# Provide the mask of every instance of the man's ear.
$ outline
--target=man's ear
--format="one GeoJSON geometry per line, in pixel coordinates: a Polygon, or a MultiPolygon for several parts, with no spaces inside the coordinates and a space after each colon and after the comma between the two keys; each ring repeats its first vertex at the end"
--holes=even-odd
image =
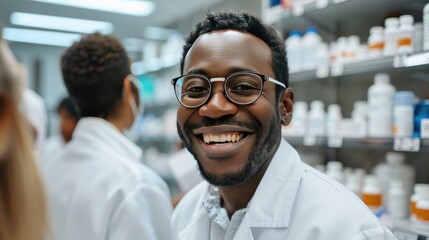
{"type": "Polygon", "coordinates": [[[281,122],[282,125],[286,126],[291,122],[293,110],[293,102],[294,96],[293,89],[289,87],[288,88],[281,92],[278,101],[279,101],[278,106],[281,122]]]}

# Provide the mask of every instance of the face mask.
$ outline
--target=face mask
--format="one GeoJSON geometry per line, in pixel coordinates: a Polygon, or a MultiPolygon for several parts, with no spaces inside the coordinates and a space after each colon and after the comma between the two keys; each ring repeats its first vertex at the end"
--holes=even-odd
{"type": "MultiPolygon", "coordinates": [[[[143,105],[139,100],[139,95],[136,100],[132,97],[131,96],[128,100],[133,114],[133,125],[130,129],[134,128],[134,126],[138,121],[136,120],[140,117],[139,116],[143,115],[143,105]],[[137,105],[136,101],[139,101],[139,104],[137,105]]],[[[139,85],[135,77],[131,75],[128,75],[127,78],[136,88],[138,93],[139,93],[139,85]]]]}

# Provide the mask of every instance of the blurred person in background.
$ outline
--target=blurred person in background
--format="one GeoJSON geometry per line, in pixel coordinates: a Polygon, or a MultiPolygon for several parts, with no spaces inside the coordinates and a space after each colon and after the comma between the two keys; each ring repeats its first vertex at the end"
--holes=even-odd
{"type": "Polygon", "coordinates": [[[168,187],[162,179],[150,169],[141,163],[142,150],[136,145],[124,136],[124,132],[132,126],[137,117],[140,103],[138,84],[131,74],[130,61],[120,41],[116,37],[96,33],[86,36],[66,50],[61,59],[62,74],[69,94],[73,99],[81,117],[74,131],[72,140],[57,157],[47,166],[46,175],[52,220],[52,226],[55,239],[64,240],[86,239],[91,240],[119,239],[124,240],[136,239],[159,240],[172,240],[170,221],[172,209],[168,187]]]}
{"type": "Polygon", "coordinates": [[[25,76],[23,66],[18,63],[9,49],[6,42],[2,38],[0,29],[0,239],[5,240],[42,240],[47,229],[45,198],[42,183],[33,153],[33,145],[29,128],[19,109],[22,93],[22,88],[25,76]]]}
{"type": "Polygon", "coordinates": [[[59,133],[53,135],[46,140],[44,144],[44,148],[43,159],[45,165],[49,164],[50,160],[56,156],[64,147],[67,143],[71,141],[73,132],[77,124],[78,120],[78,115],[77,110],[73,101],[70,97],[66,97],[62,99],[57,107],[56,112],[59,118],[59,133]]]}

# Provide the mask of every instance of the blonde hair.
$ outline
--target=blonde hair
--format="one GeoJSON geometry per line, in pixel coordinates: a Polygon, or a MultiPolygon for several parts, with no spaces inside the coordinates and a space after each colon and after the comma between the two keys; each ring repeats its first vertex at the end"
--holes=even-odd
{"type": "Polygon", "coordinates": [[[37,164],[33,155],[33,151],[34,147],[30,137],[28,127],[19,110],[19,96],[18,91],[20,79],[17,79],[20,75],[17,62],[11,61],[6,43],[0,38],[0,143],[3,147],[0,146],[0,239],[15,240],[44,240],[47,229],[47,219],[45,197],[41,178],[37,164]],[[13,67],[9,64],[14,62],[13,67]]]}

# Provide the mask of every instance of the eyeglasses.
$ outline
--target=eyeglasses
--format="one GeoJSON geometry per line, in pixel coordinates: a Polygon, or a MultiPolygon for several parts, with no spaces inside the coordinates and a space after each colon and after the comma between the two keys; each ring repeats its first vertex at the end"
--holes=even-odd
{"type": "Polygon", "coordinates": [[[212,78],[208,78],[207,76],[200,74],[191,74],[185,75],[172,79],[171,83],[174,87],[176,98],[182,105],[188,108],[196,108],[205,104],[210,98],[212,87],[212,82],[224,82],[224,86],[225,96],[232,102],[238,105],[248,105],[253,103],[258,100],[262,93],[264,84],[267,81],[271,82],[286,88],[286,85],[268,76],[251,72],[239,72],[230,75],[225,78],[220,77],[212,78]]]}

